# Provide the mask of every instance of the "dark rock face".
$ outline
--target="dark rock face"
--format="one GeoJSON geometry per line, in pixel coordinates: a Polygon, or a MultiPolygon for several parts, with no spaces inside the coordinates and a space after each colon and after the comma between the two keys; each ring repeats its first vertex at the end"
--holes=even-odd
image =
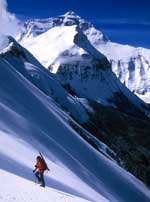
{"type": "MultiPolygon", "coordinates": [[[[121,88],[118,88],[118,92],[114,93],[108,100],[113,106],[105,106],[97,102],[93,99],[87,98],[91,108],[93,109],[94,113],[88,112],[90,119],[91,120],[82,126],[93,135],[110,147],[116,154],[115,159],[119,165],[123,167],[134,175],[148,185],[149,183],[148,177],[149,173],[150,155],[150,119],[144,115],[144,113],[136,106],[128,98],[121,90],[121,88]],[[116,107],[113,107],[114,103],[116,107]]],[[[104,82],[108,83],[108,86],[111,86],[111,82],[109,85],[109,78],[112,76],[106,77],[105,73],[108,71],[108,76],[111,70],[108,68],[102,68],[106,66],[101,63],[100,66],[101,68],[96,68],[95,64],[94,62],[92,67],[85,67],[80,69],[78,65],[74,66],[70,66],[69,64],[65,64],[61,66],[57,74],[61,84],[68,92],[74,96],[82,97],[80,93],[71,82],[75,79],[73,78],[78,78],[78,85],[79,81],[83,82],[93,81],[104,82]]],[[[144,104],[145,107],[149,110],[149,106],[144,104]]],[[[79,133],[78,129],[73,127],[79,133]]],[[[79,91],[83,86],[81,85],[79,91]]],[[[109,92],[112,91],[110,87],[109,92]]],[[[91,145],[94,143],[90,143],[91,145]]],[[[95,145],[93,145],[96,149],[95,145]]]]}
{"type": "Polygon", "coordinates": [[[142,119],[126,114],[116,110],[107,108],[97,103],[91,101],[90,104],[96,112],[94,114],[90,114],[92,120],[88,123],[84,124],[84,128],[85,128],[95,136],[110,147],[117,154],[119,160],[118,159],[118,163],[146,184],[150,186],[149,178],[148,178],[150,170],[150,131],[150,121],[148,118],[142,119]],[[122,163],[120,163],[123,162],[123,166],[122,163]]]}

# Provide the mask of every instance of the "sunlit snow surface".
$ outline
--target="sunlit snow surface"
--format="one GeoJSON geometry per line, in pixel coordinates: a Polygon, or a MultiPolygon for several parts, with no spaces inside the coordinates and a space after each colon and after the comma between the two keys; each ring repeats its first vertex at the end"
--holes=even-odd
{"type": "MultiPolygon", "coordinates": [[[[73,200],[82,201],[86,200],[98,202],[104,201],[121,202],[150,202],[149,191],[141,182],[98,152],[78,135],[69,125],[65,113],[56,105],[54,101],[44,94],[7,62],[0,57],[0,109],[1,113],[0,122],[0,170],[0,181],[5,185],[0,190],[1,202],[5,201],[14,202],[14,199],[19,202],[21,197],[25,201],[26,199],[35,201],[40,199],[45,202],[50,201],[61,201],[61,197],[65,195],[64,192],[73,195],[73,200]],[[43,153],[51,170],[46,176],[46,183],[48,187],[44,190],[33,183],[35,180],[32,171],[34,167],[36,154],[37,156],[39,150],[43,153]],[[37,200],[37,192],[39,192],[40,198],[37,200]],[[50,193],[52,193],[52,198],[48,198],[50,193]],[[58,190],[60,194],[54,191],[58,190]],[[81,200],[75,197],[83,198],[81,200]],[[27,196],[28,194],[32,197],[27,196]]],[[[67,201],[71,200],[69,195],[67,201]]]]}
{"type": "MultiPolygon", "coordinates": [[[[48,187],[45,189],[42,188],[37,184],[28,180],[21,178],[16,175],[9,173],[3,170],[0,170],[0,179],[2,184],[3,182],[3,186],[1,186],[0,197],[0,201],[5,202],[58,202],[56,201],[63,202],[65,201],[70,202],[88,202],[88,200],[69,194],[66,193],[50,187],[48,187]]],[[[107,200],[102,199],[101,202],[107,202],[107,200]]]]}
{"type": "MultiPolygon", "coordinates": [[[[76,31],[74,25],[70,30],[70,27],[64,27],[60,28],[58,27],[54,28],[46,33],[45,32],[44,38],[44,40],[42,35],[40,35],[36,38],[34,38],[31,40],[27,40],[27,45],[25,41],[25,44],[29,47],[29,51],[31,51],[34,56],[39,59],[39,61],[47,67],[60,55],[58,54],[69,48],[73,48],[72,47],[74,44],[72,36],[76,34],[76,31]],[[40,51],[37,51],[37,49],[39,50],[40,48],[40,51]],[[49,37],[50,36],[52,37],[49,37]]],[[[58,70],[54,70],[55,72],[58,70]]]]}

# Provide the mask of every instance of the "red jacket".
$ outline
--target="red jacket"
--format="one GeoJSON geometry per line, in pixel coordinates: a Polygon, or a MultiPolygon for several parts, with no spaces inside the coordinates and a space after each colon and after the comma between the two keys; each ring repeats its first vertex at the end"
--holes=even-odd
{"type": "Polygon", "coordinates": [[[38,172],[43,173],[45,169],[45,167],[42,161],[41,160],[37,160],[36,165],[35,166],[38,172]]]}

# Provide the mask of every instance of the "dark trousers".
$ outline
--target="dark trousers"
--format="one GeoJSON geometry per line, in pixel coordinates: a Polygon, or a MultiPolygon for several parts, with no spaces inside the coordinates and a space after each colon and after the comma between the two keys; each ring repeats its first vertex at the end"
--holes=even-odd
{"type": "Polygon", "coordinates": [[[44,174],[37,171],[36,173],[35,171],[35,175],[38,180],[38,182],[42,185],[40,186],[45,187],[44,174]]]}

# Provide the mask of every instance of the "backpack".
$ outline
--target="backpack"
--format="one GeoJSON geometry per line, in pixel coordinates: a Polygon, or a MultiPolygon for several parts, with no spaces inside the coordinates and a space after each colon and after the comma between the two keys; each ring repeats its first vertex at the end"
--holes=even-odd
{"type": "Polygon", "coordinates": [[[44,169],[44,171],[47,170],[49,171],[51,169],[49,169],[45,160],[42,154],[39,152],[42,162],[44,169]]]}

